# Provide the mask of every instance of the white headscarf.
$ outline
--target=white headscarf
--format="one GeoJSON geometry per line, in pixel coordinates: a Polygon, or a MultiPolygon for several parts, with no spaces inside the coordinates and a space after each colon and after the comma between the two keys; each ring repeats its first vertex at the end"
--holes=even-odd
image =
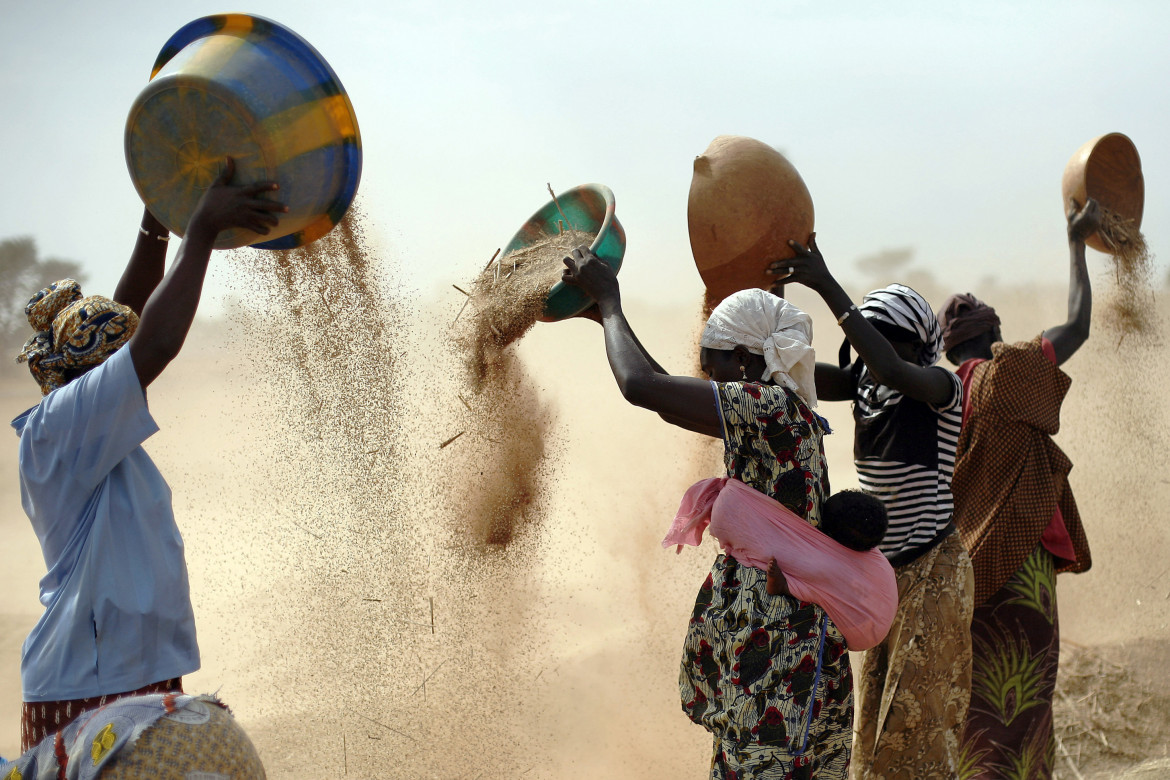
{"type": "Polygon", "coordinates": [[[817,406],[814,376],[815,366],[815,352],[811,346],[812,322],[808,315],[782,298],[757,288],[740,291],[724,299],[712,312],[700,339],[701,347],[731,351],[735,346],[744,346],[749,352],[764,356],[766,367],[762,379],[792,389],[811,407],[817,406]]]}

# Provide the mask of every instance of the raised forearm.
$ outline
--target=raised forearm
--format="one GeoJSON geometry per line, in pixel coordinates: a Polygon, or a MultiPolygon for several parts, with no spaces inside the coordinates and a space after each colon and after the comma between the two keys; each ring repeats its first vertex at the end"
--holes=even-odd
{"type": "MultiPolygon", "coordinates": [[[[945,372],[923,367],[902,358],[890,343],[853,305],[848,296],[836,281],[830,276],[815,287],[837,318],[850,344],[857,352],[876,381],[917,400],[932,404],[943,404],[951,398],[953,386],[949,377],[945,372]]],[[[841,393],[834,393],[831,397],[840,397],[841,393]]]]}
{"type": "Polygon", "coordinates": [[[1087,339],[1090,331],[1092,304],[1092,294],[1083,241],[1070,237],[1070,274],[1067,321],[1062,325],[1046,330],[1045,335],[1053,345],[1057,364],[1061,364],[1071,357],[1087,339]]]}
{"type": "Polygon", "coordinates": [[[168,243],[165,239],[169,236],[169,232],[148,210],[144,210],[141,226],[133,252],[114,293],[114,300],[127,306],[141,316],[145,305],[150,296],[163,278],[168,243]]]}
{"type": "Polygon", "coordinates": [[[198,307],[215,236],[200,232],[188,234],[180,247],[176,261],[145,304],[139,326],[130,344],[136,370],[142,387],[148,386],[179,353],[192,324],[198,307]]]}
{"type": "Polygon", "coordinates": [[[835,279],[831,278],[814,288],[821,296],[835,317],[839,319],[848,311],[849,315],[839,324],[851,346],[859,354],[873,376],[880,384],[890,384],[889,379],[896,378],[897,372],[904,364],[886,338],[879,332],[857,311],[848,295],[835,279]]]}
{"type": "Polygon", "coordinates": [[[612,371],[623,396],[633,403],[637,403],[631,395],[657,375],[666,373],[649,355],[638,340],[624,315],[619,297],[613,296],[600,305],[607,357],[612,371]]]}

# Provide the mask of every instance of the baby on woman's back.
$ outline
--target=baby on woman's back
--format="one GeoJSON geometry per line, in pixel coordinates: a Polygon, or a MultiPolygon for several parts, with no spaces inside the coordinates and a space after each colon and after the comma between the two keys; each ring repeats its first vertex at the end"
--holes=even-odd
{"type": "Polygon", "coordinates": [[[820,528],[815,527],[772,498],[733,478],[726,477],[699,481],[688,490],[662,546],[698,545],[707,526],[725,553],[741,563],[768,572],[767,590],[770,595],[785,595],[821,606],[846,640],[850,650],[863,650],[877,645],[886,637],[897,608],[897,586],[892,567],[878,548],[889,522],[884,505],[875,497],[857,490],[841,491],[823,502],[820,528]]]}

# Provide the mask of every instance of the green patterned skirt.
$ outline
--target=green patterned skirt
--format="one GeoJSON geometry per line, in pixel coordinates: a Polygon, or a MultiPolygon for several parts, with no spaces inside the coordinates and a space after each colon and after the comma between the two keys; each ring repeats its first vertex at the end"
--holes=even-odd
{"type": "Polygon", "coordinates": [[[975,610],[972,626],[973,652],[972,694],[964,738],[964,778],[993,778],[1024,779],[1052,777],[1055,754],[1053,703],[1059,659],[1059,631],[1055,588],[1056,578],[1053,556],[1039,546],[1000,590],[975,610]]]}

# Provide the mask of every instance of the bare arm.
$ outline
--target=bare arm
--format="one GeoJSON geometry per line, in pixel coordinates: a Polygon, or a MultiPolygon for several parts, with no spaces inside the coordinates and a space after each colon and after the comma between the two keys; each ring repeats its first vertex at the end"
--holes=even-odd
{"type": "MultiPolygon", "coordinates": [[[[804,284],[821,296],[835,317],[849,313],[840,324],[847,339],[860,356],[877,382],[895,389],[907,396],[934,405],[944,404],[952,398],[954,385],[945,371],[920,366],[902,359],[883,335],[855,310],[851,309],[852,301],[829,271],[812,234],[807,248],[794,241],[788,242],[796,252],[796,258],[776,262],[769,270],[785,274],[784,280],[804,284]]],[[[821,376],[833,384],[830,390],[840,390],[840,376],[818,370],[818,395],[821,376]]],[[[844,398],[830,398],[826,395],[826,400],[847,400],[844,398]]]]}
{"type": "Polygon", "coordinates": [[[826,401],[849,401],[853,400],[856,389],[850,369],[837,366],[829,363],[816,362],[814,372],[814,377],[818,399],[826,401]]]}
{"type": "Polygon", "coordinates": [[[1070,210],[1068,214],[1068,234],[1070,257],[1070,277],[1068,307],[1068,318],[1065,323],[1046,330],[1044,334],[1053,345],[1057,364],[1062,364],[1072,356],[1088,338],[1091,320],[1092,296],[1090,280],[1085,257],[1085,239],[1098,229],[1100,218],[1097,202],[1090,197],[1083,208],[1078,209],[1075,202],[1070,203],[1070,210]]]}
{"type": "Polygon", "coordinates": [[[169,231],[145,208],[141,226],[133,252],[114,293],[114,300],[129,307],[141,317],[146,302],[163,278],[169,231]]]}
{"type": "MultiPolygon", "coordinates": [[[[631,330],[630,334],[633,338],[635,344],[656,373],[664,375],[670,375],[648,352],[637,337],[631,330]]],[[[595,321],[599,324],[603,324],[602,317],[598,306],[595,304],[578,316],[595,321]]],[[[669,423],[685,428],[690,429],[686,420],[677,418],[664,413],[659,413],[660,418],[669,423]]],[[[717,436],[722,437],[722,431],[717,436]]]]}
{"type": "Polygon", "coordinates": [[[288,211],[282,204],[262,198],[260,194],[277,189],[273,182],[240,187],[230,185],[235,164],[229,159],[222,174],[204,194],[191,218],[174,264],[147,300],[137,329],[128,345],[141,386],[145,389],[180,352],[195,315],[213,245],[220,232],[235,227],[243,227],[265,236],[277,222],[276,212],[288,211]]]}
{"type": "Polygon", "coordinates": [[[668,375],[647,354],[633,333],[622,310],[618,282],[613,270],[591,253],[577,249],[572,256],[565,259],[566,269],[562,278],[568,283],[577,285],[597,301],[605,338],[606,351],[610,366],[623,397],[632,404],[655,412],[674,424],[699,433],[721,438],[722,431],[715,405],[713,392],[709,382],[691,377],[668,375]]]}

